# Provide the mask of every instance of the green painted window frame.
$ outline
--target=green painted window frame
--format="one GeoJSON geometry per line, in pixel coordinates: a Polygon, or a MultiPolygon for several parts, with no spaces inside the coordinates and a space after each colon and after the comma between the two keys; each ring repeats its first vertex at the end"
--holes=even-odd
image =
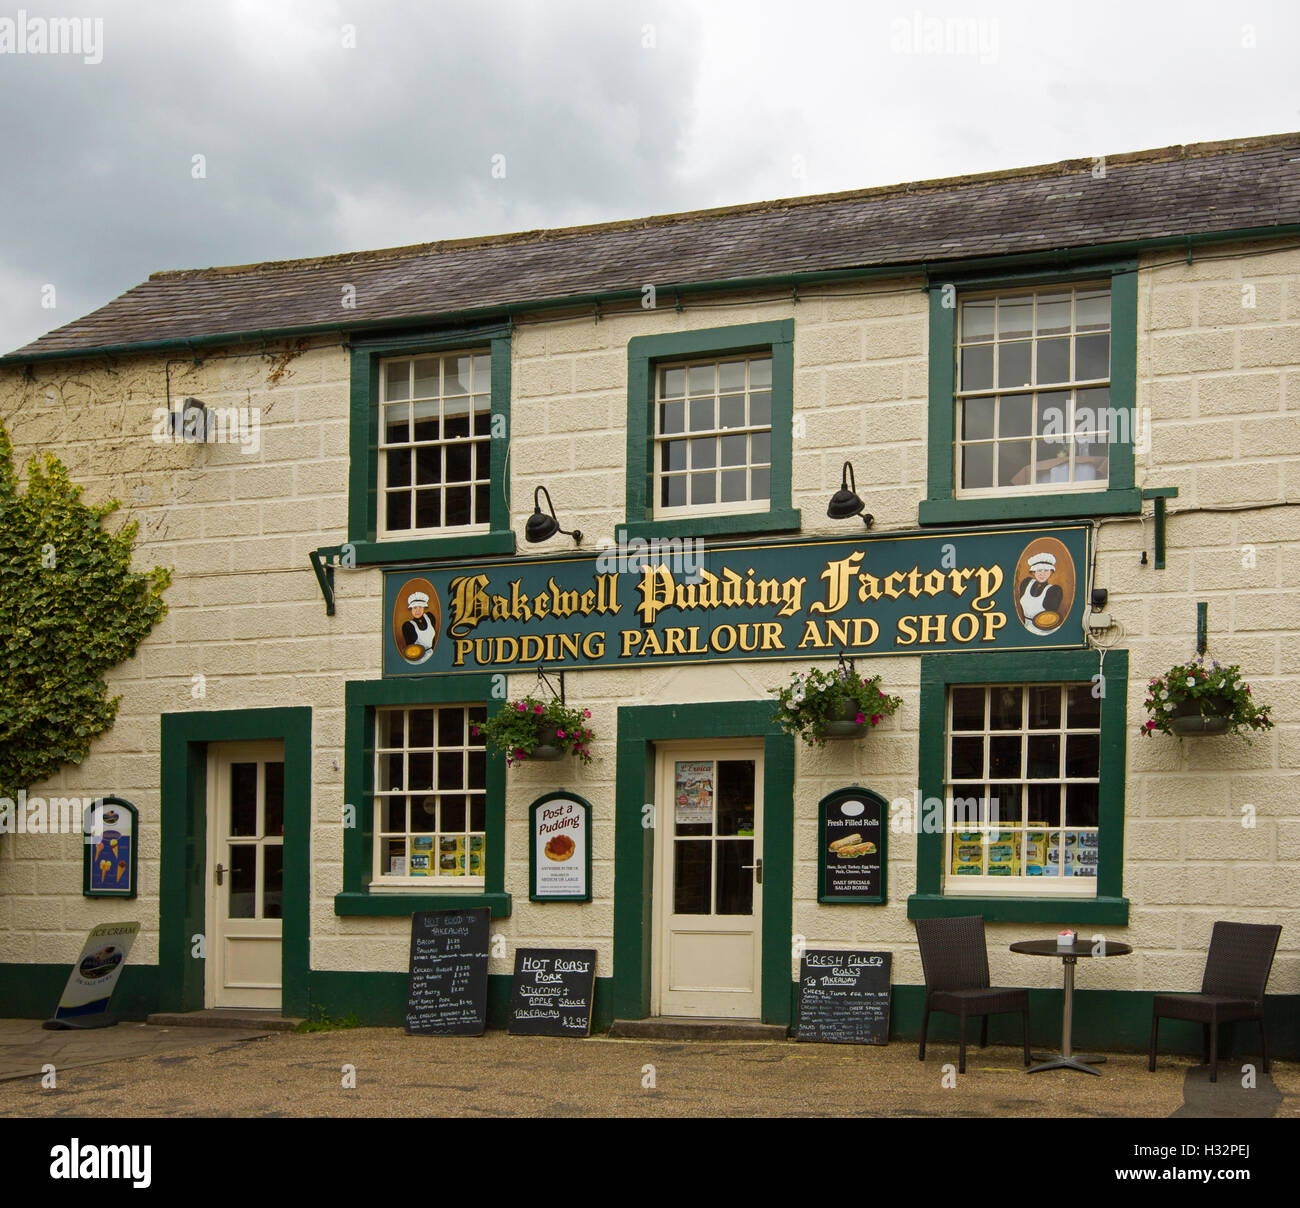
{"type": "Polygon", "coordinates": [[[795,741],[773,720],[771,701],[721,701],[695,704],[619,707],[616,775],[613,967],[613,1010],[615,1018],[636,1019],[649,1017],[652,991],[653,887],[655,831],[646,824],[646,804],[656,801],[655,742],[747,738],[762,742],[764,754],[762,973],[762,1022],[788,1025],[793,1021],[790,939],[793,929],[795,741]]]}
{"type": "Polygon", "coordinates": [[[628,344],[628,377],[626,523],[617,526],[617,539],[737,535],[799,531],[801,522],[799,510],[791,507],[794,320],[786,320],[632,338],[628,344]],[[767,511],[654,520],[653,516],[655,365],[663,360],[770,350],[772,358],[771,417],[772,443],[769,507],[767,511]]]}
{"type": "MultiPolygon", "coordinates": [[[[917,836],[916,892],[908,898],[908,918],[956,917],[978,913],[988,921],[1128,925],[1129,901],[1123,895],[1123,871],[1126,771],[1128,650],[1107,651],[1101,714],[1098,826],[1100,857],[1096,898],[945,895],[942,888],[944,832],[921,829],[917,836]]],[[[919,797],[945,799],[947,691],[950,685],[981,683],[993,684],[1056,681],[1090,681],[1099,671],[1099,657],[1095,651],[930,654],[921,658],[918,782],[919,797]]]]}
{"type": "Polygon", "coordinates": [[[343,829],[343,890],[334,896],[334,911],[337,916],[404,917],[415,911],[488,907],[494,917],[508,917],[511,912],[511,895],[505,891],[505,760],[501,752],[488,748],[486,776],[485,847],[486,866],[483,890],[466,893],[394,890],[370,892],[373,864],[373,803],[375,711],[377,707],[485,703],[491,718],[505,703],[492,695],[492,676],[476,674],[346,682],[345,689],[344,747],[344,805],[355,807],[354,824],[343,829]]]}
{"type": "Polygon", "coordinates": [[[511,373],[511,331],[507,325],[484,327],[352,341],[351,348],[349,428],[348,539],[357,565],[513,554],[517,545],[511,529],[507,469],[510,423],[511,373]],[[381,360],[390,356],[440,352],[471,346],[489,347],[492,376],[491,411],[493,433],[504,425],[504,439],[493,436],[490,447],[489,531],[449,537],[377,538],[379,415],[379,369],[381,360]]]}
{"type": "Polygon", "coordinates": [[[955,452],[956,322],[961,293],[1080,282],[1109,276],[1111,292],[1111,406],[1130,408],[1136,420],[1137,296],[1137,260],[1084,264],[1067,270],[968,275],[956,271],[946,280],[932,274],[929,286],[929,387],[927,474],[927,498],[919,504],[918,519],[921,525],[1141,514],[1141,491],[1136,489],[1132,438],[1137,424],[1130,424],[1129,441],[1112,443],[1108,484],[1104,491],[1009,495],[1005,498],[957,498],[955,494],[955,452]]]}

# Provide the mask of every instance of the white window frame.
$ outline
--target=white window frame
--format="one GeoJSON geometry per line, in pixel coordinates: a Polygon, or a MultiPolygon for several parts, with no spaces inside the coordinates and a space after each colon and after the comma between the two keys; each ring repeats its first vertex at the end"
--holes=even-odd
{"type": "Polygon", "coordinates": [[[487,709],[483,704],[442,702],[426,704],[376,705],[373,715],[374,762],[373,766],[371,892],[473,893],[483,893],[486,885],[487,831],[486,747],[481,735],[487,709]],[[481,836],[485,868],[483,874],[410,876],[410,840],[417,835],[433,835],[433,855],[438,856],[443,831],[413,831],[409,812],[405,829],[407,873],[399,876],[387,871],[387,843],[400,835],[383,827],[385,799],[409,798],[445,795],[466,797],[466,829],[456,834],[481,836]],[[408,714],[419,711],[433,711],[433,747],[410,747],[410,722],[404,719],[402,748],[386,747],[381,742],[384,715],[398,713],[408,714]],[[463,752],[464,784],[463,788],[438,788],[438,754],[453,751],[463,752]],[[412,751],[432,753],[434,787],[427,789],[410,789],[409,755],[412,751]],[[459,745],[439,743],[439,713],[454,710],[463,712],[462,741],[459,745]],[[403,789],[386,789],[381,774],[386,756],[403,754],[403,789]],[[468,754],[477,751],[484,752],[484,788],[469,788],[468,754]],[[472,831],[472,796],[481,796],[485,815],[482,831],[472,831]],[[476,725],[481,729],[478,741],[474,741],[471,728],[476,725]],[[475,710],[481,715],[476,719],[471,715],[475,710]]]}
{"type": "MultiPolygon", "coordinates": [[[[490,518],[465,525],[414,526],[417,509],[416,498],[417,450],[423,447],[452,445],[464,442],[470,446],[471,477],[466,485],[470,491],[471,511],[476,508],[475,495],[480,486],[487,486],[491,501],[490,436],[474,432],[474,422],[481,409],[471,402],[469,436],[447,439],[440,434],[445,430],[444,406],[449,397],[486,400],[483,410],[490,416],[493,398],[490,375],[487,391],[477,390],[478,362],[485,361],[491,374],[491,349],[489,345],[416,353],[403,353],[380,358],[378,362],[378,430],[376,496],[376,536],[378,540],[481,534],[490,532],[490,518]],[[413,418],[408,421],[409,441],[388,444],[385,406],[404,403],[412,409],[418,400],[413,398],[415,361],[435,359],[439,361],[439,392],[435,400],[439,409],[439,437],[433,441],[415,441],[413,418]],[[387,524],[388,452],[403,448],[411,450],[410,482],[403,487],[411,497],[411,527],[390,529],[387,524]],[[448,396],[445,391],[445,361],[458,357],[469,357],[472,365],[469,394],[448,396]],[[408,375],[410,395],[404,400],[388,400],[388,365],[403,361],[411,365],[408,375]],[[477,457],[475,446],[481,440],[488,446],[488,474],[485,480],[474,476],[477,457]]],[[[445,512],[445,494],[447,487],[444,468],[441,481],[436,486],[443,494],[441,506],[445,512]]]]}
{"type": "MultiPolygon", "coordinates": [[[[772,443],[775,438],[771,421],[771,408],[773,357],[770,349],[765,351],[707,355],[656,362],[653,366],[653,437],[652,441],[653,493],[652,518],[657,521],[748,514],[771,509],[772,443]],[[662,428],[662,384],[665,371],[684,370],[688,378],[691,368],[708,365],[718,369],[722,364],[739,362],[745,363],[746,424],[733,428],[714,427],[694,432],[690,430],[689,393],[681,395],[684,428],[679,432],[663,433],[662,428]],[[700,471],[691,469],[691,442],[698,439],[713,439],[716,459],[712,468],[719,497],[721,493],[721,473],[725,470],[744,471],[746,475],[746,499],[738,501],[722,502],[719,498],[710,504],[661,505],[660,501],[664,477],[679,477],[685,483],[689,500],[691,477],[700,471]],[[747,438],[747,459],[742,465],[723,467],[721,463],[721,438],[741,435],[747,438]],[[665,472],[662,467],[662,449],[669,441],[684,441],[687,451],[687,463],[683,470],[665,472]],[[756,392],[769,394],[769,418],[766,425],[750,423],[750,396],[756,392]],[[751,497],[752,470],[766,469],[768,473],[768,494],[759,500],[751,497]],[[753,434],[768,434],[768,456],[766,461],[751,461],[753,434]],[[768,383],[755,389],[752,383],[752,364],[755,360],[768,363],[768,383]]],[[[737,396],[733,391],[724,395],[720,388],[712,395],[719,410],[716,417],[720,425],[721,398],[737,396]]],[[[679,402],[675,395],[668,402],[679,402]]]]}
{"type": "MultiPolygon", "coordinates": [[[[1090,479],[1075,479],[1076,458],[1074,428],[1077,393],[1082,390],[1106,388],[1108,409],[1113,407],[1111,392],[1114,353],[1113,292],[1109,278],[1095,280],[978,290],[960,293],[957,300],[954,390],[953,469],[954,499],[984,499],[1096,492],[1110,489],[1110,459],[1108,454],[1106,476],[1090,479]],[[1042,439],[1037,433],[1037,395],[1062,393],[1068,396],[1067,438],[1060,443],[1068,450],[1069,481],[1032,482],[1024,484],[969,488],[963,485],[963,449],[971,444],[984,444],[993,449],[1022,440],[1030,440],[1031,452],[1030,468],[1038,466],[1033,453],[1042,439]],[[986,389],[968,390],[962,389],[963,361],[966,347],[992,347],[995,351],[1002,341],[996,328],[991,339],[969,343],[964,339],[965,304],[989,300],[1007,301],[1022,298],[1033,299],[1034,315],[1029,334],[1014,341],[1026,340],[1030,343],[1030,382],[1020,386],[1003,386],[996,384],[986,389]],[[1108,375],[1102,379],[1074,379],[1073,372],[1067,381],[1036,385],[1038,340],[1069,337],[1073,362],[1076,337],[1102,334],[1100,329],[1077,330],[1077,294],[1104,291],[1107,296],[1108,375]],[[1003,438],[996,434],[1000,401],[995,403],[994,437],[987,441],[963,442],[964,405],[968,399],[991,398],[995,400],[1014,395],[1031,396],[1031,430],[1029,435],[1003,438]],[[1038,334],[1038,300],[1041,295],[1071,295],[1071,319],[1069,333],[1038,334]]],[[[1110,433],[1107,447],[1116,443],[1110,433]]]]}
{"type": "MultiPolygon", "coordinates": [[[[1022,873],[1009,876],[972,875],[962,876],[953,872],[953,850],[956,833],[980,833],[983,850],[982,867],[988,868],[989,834],[1009,830],[1022,834],[1028,831],[1028,785],[1056,784],[1061,790],[1072,784],[1096,784],[1100,806],[1101,789],[1100,767],[1101,701],[1098,702],[1098,726],[1069,726],[1067,689],[1071,687],[1094,688],[1088,681],[1036,681],[1021,683],[951,683],[945,689],[943,895],[950,897],[1047,897],[1096,898],[1101,864],[1093,875],[1085,877],[1059,875],[1032,877],[1022,873]],[[985,693],[983,729],[958,731],[956,737],[983,739],[983,768],[989,769],[989,738],[1017,735],[1021,738],[1021,776],[995,778],[997,783],[1022,785],[1022,816],[1019,822],[973,823],[957,828],[952,817],[953,798],[983,797],[983,786],[995,782],[990,770],[987,776],[954,782],[952,774],[953,690],[979,689],[985,693]],[[1098,772],[1090,777],[1065,776],[1066,735],[1095,735],[1098,740],[1098,772]],[[1028,737],[1045,737],[1054,735],[1060,738],[1058,773],[1057,778],[1027,777],[1028,737]],[[1016,687],[1022,692],[1020,729],[991,729],[989,691],[1016,687]],[[1061,713],[1057,727],[1030,727],[1028,715],[1030,688],[1053,687],[1061,690],[1061,713]],[[968,791],[979,786],[979,795],[968,791]]],[[[1101,835],[1100,817],[1093,826],[1063,826],[1059,821],[1046,823],[1049,834],[1085,832],[1101,835]]]]}

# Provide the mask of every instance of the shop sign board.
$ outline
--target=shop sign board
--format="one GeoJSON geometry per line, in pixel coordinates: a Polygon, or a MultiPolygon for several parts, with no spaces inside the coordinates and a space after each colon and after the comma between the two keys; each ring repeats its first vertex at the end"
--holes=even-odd
{"type": "Polygon", "coordinates": [[[508,1032],[519,1035],[584,1036],[589,1034],[594,992],[596,953],[595,949],[516,949],[508,1032]]]}
{"type": "Polygon", "coordinates": [[[797,1037],[799,1041],[825,1043],[888,1044],[889,1031],[892,954],[884,952],[808,949],[802,954],[797,1037]]]}
{"type": "Polygon", "coordinates": [[[41,1026],[51,1030],[107,1027],[117,1022],[107,1011],[118,979],[140,928],[140,922],[122,922],[98,925],[91,930],[74,964],[54,1016],[41,1026]]]}
{"type": "Polygon", "coordinates": [[[1045,526],[908,532],[819,541],[699,546],[690,539],[663,542],[629,541],[622,546],[564,557],[394,570],[385,573],[382,671],[387,676],[498,672],[537,666],[570,668],[906,655],[987,650],[1082,649],[1090,527],[1084,523],[1045,526]]]}
{"type": "Polygon", "coordinates": [[[406,1022],[407,1034],[446,1035],[482,1035],[485,1030],[489,948],[490,911],[487,907],[462,910],[413,912],[412,923],[406,1022]]]}
{"type": "Polygon", "coordinates": [[[819,881],[819,902],[830,903],[884,904],[887,899],[887,802],[880,795],[865,789],[855,787],[838,790],[819,802],[818,859],[819,881]]]}
{"type": "Polygon", "coordinates": [[[537,799],[529,808],[530,830],[530,901],[589,901],[591,897],[591,858],[590,803],[567,792],[554,792],[537,799]]]}

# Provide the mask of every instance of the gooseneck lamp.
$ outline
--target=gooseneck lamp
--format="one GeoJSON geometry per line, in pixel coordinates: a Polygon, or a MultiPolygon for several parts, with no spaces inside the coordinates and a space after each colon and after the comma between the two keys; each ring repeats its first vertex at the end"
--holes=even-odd
{"type": "Polygon", "coordinates": [[[546,488],[540,485],[535,489],[534,504],[534,512],[527,520],[525,530],[526,541],[530,543],[540,543],[559,533],[572,536],[577,544],[581,543],[582,535],[579,530],[568,531],[561,528],[555,514],[552,502],[546,488]],[[541,511],[540,497],[545,494],[549,515],[541,511]]]}
{"type": "Polygon", "coordinates": [[[831,498],[827,511],[828,517],[837,520],[860,516],[867,528],[871,528],[875,517],[864,512],[865,505],[862,499],[857,495],[853,469],[849,460],[843,463],[841,487],[831,498]]]}

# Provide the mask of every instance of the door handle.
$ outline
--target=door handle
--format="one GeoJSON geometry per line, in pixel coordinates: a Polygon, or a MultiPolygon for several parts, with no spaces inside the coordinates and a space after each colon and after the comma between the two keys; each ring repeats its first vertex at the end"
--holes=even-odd
{"type": "Polygon", "coordinates": [[[762,875],[763,861],[759,857],[754,864],[741,867],[745,870],[754,870],[756,873],[756,884],[762,885],[762,875]]]}
{"type": "Polygon", "coordinates": [[[218,864],[215,869],[216,878],[216,882],[219,887],[223,884],[223,873],[226,871],[221,864],[218,864]]]}

